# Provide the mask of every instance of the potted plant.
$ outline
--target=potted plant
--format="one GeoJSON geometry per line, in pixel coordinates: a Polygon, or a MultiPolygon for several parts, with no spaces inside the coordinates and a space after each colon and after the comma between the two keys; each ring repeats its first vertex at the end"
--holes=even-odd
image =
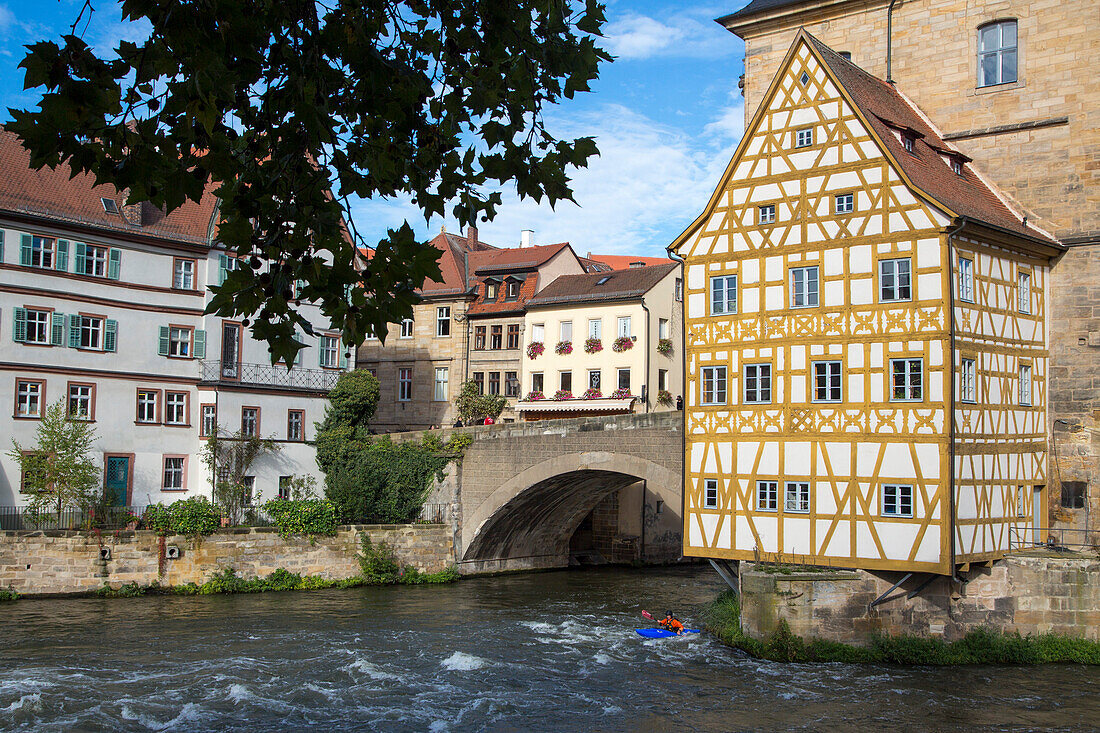
{"type": "Polygon", "coordinates": [[[591,354],[602,351],[603,348],[601,339],[592,337],[587,339],[585,342],[584,347],[585,352],[591,354]]]}
{"type": "Polygon", "coordinates": [[[554,396],[554,400],[559,401],[569,400],[574,398],[570,390],[558,390],[554,396]]]}
{"type": "Polygon", "coordinates": [[[583,399],[598,399],[602,398],[602,393],[599,389],[594,387],[590,387],[582,395],[583,399]]]}
{"type": "Polygon", "coordinates": [[[545,348],[543,342],[532,342],[527,346],[526,353],[528,358],[533,360],[543,353],[545,348]]]}
{"type": "Polygon", "coordinates": [[[557,343],[555,350],[556,354],[561,355],[569,355],[572,351],[572,345],[571,341],[562,341],[557,343]]]}
{"type": "Polygon", "coordinates": [[[611,395],[611,399],[629,399],[633,396],[628,388],[617,388],[611,395]]]}
{"type": "Polygon", "coordinates": [[[672,406],[673,402],[673,398],[670,391],[666,390],[659,390],[657,396],[657,403],[661,405],[672,406]]]}
{"type": "Polygon", "coordinates": [[[544,400],[545,396],[543,392],[538,390],[534,390],[529,392],[524,399],[524,401],[533,401],[544,400]]]}
{"type": "Polygon", "coordinates": [[[671,339],[667,338],[663,338],[658,340],[657,349],[658,353],[665,356],[669,356],[673,350],[673,344],[671,339]]]}
{"type": "Polygon", "coordinates": [[[613,351],[620,353],[633,348],[634,343],[632,338],[627,336],[619,336],[613,343],[613,351]]]}

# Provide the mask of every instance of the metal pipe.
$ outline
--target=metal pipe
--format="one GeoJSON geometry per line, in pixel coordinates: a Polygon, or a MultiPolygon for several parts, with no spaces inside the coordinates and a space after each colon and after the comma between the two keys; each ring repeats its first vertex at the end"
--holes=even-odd
{"type": "Polygon", "coordinates": [[[644,367],[642,388],[644,392],[645,404],[645,412],[649,413],[649,404],[651,392],[648,388],[650,374],[649,370],[650,366],[650,351],[651,323],[650,312],[644,301],[645,294],[642,295],[641,306],[645,313],[646,317],[645,331],[646,339],[644,361],[644,367]]]}
{"type": "Polygon", "coordinates": [[[955,461],[956,455],[955,445],[956,427],[955,402],[955,333],[956,329],[955,316],[955,291],[956,277],[955,273],[956,261],[953,239],[968,224],[968,218],[963,216],[956,228],[947,233],[948,266],[947,271],[948,278],[947,289],[949,297],[949,342],[948,367],[949,427],[948,456],[949,460],[948,485],[951,578],[956,582],[964,582],[957,574],[955,535],[956,531],[956,503],[955,499],[956,475],[955,461]]]}
{"type": "Polygon", "coordinates": [[[887,37],[886,42],[887,46],[886,65],[886,79],[887,83],[893,84],[892,71],[892,18],[893,10],[897,0],[890,0],[887,13],[887,37]]]}
{"type": "Polygon", "coordinates": [[[686,322],[686,311],[684,293],[686,289],[686,275],[685,260],[670,249],[666,248],[669,258],[680,263],[681,293],[681,359],[682,363],[681,376],[681,389],[683,400],[681,414],[681,449],[680,453],[682,461],[681,484],[681,528],[682,534],[686,529],[686,489],[689,460],[686,454],[686,411],[688,406],[687,393],[687,360],[686,351],[687,345],[686,322]]]}

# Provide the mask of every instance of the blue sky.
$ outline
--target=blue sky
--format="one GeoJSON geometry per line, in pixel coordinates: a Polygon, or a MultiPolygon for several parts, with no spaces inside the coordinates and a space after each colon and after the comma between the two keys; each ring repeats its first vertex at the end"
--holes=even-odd
{"type": "MultiPolygon", "coordinates": [[[[604,67],[592,93],[548,110],[545,116],[553,133],[560,137],[595,135],[602,156],[572,175],[577,204],[560,203],[555,211],[504,192],[504,203],[494,221],[480,226],[480,239],[499,246],[518,246],[521,229],[534,229],[536,243],[570,241],[578,253],[661,255],[666,245],[701,211],[743,132],[744,108],[736,85],[743,68],[743,42],[712,21],[745,5],[747,0],[688,3],[655,0],[608,0],[604,45],[618,59],[604,67]]],[[[3,95],[3,118],[8,107],[32,107],[38,100],[35,91],[23,92],[23,45],[65,34],[79,13],[84,0],[0,0],[0,85],[3,95]]],[[[369,238],[407,220],[425,239],[439,231],[441,223],[456,231],[456,221],[426,221],[407,201],[361,201],[351,212],[361,232],[369,238]]],[[[119,39],[141,39],[148,27],[122,22],[119,6],[109,0],[92,0],[95,11],[83,35],[100,53],[114,47],[119,39]]]]}

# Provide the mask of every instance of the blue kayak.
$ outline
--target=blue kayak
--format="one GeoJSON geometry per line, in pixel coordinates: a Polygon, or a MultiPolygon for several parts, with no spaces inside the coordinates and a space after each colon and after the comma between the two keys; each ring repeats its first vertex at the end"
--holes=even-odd
{"type": "MultiPolygon", "coordinates": [[[[665,638],[677,636],[675,632],[659,628],[640,628],[635,631],[640,635],[646,638],[665,638]]],[[[684,629],[683,634],[695,634],[700,633],[700,630],[690,629],[684,629]]]]}

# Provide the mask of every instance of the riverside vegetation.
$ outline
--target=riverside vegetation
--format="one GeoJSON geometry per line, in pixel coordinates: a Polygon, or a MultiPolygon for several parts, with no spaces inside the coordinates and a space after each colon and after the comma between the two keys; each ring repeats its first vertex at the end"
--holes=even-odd
{"type": "Polygon", "coordinates": [[[866,648],[814,638],[808,641],[794,634],[783,619],[768,638],[760,640],[745,635],[741,629],[739,600],[733,590],[722,592],[703,612],[704,628],[724,643],[757,658],[780,662],[833,662],[939,666],[979,664],[1016,665],[1052,663],[1072,663],[1100,665],[1100,642],[1051,634],[1022,636],[1018,633],[1002,633],[988,629],[976,629],[954,643],[939,639],[911,636],[872,635],[866,648]]]}

